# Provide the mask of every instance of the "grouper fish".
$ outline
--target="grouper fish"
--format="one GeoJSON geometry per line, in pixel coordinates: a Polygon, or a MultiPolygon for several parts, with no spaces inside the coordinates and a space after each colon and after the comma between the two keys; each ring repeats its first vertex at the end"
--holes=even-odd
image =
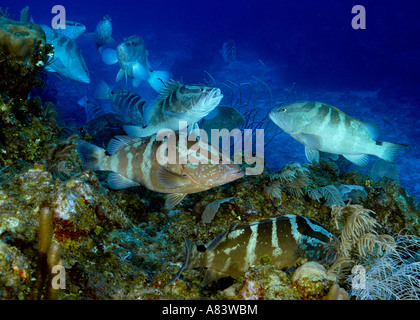
{"type": "Polygon", "coordinates": [[[134,35],[123,39],[122,43],[118,45],[116,50],[109,48],[102,51],[102,59],[105,64],[111,65],[119,62],[120,69],[116,77],[116,82],[120,81],[121,79],[125,77],[127,83],[127,77],[133,78],[132,84],[135,89],[140,85],[142,81],[147,81],[155,91],[160,91],[163,86],[165,81],[169,80],[169,72],[152,70],[150,67],[148,59],[148,51],[146,48],[143,38],[137,35],[134,35]]]}
{"type": "Polygon", "coordinates": [[[208,270],[203,281],[203,286],[208,284],[220,278],[230,276],[234,278],[239,276],[251,267],[261,264],[260,259],[270,257],[272,265],[279,269],[285,269],[293,266],[294,262],[300,257],[326,265],[333,263],[336,257],[336,250],[337,238],[323,226],[314,220],[301,216],[288,214],[281,216],[261,221],[256,221],[242,227],[234,227],[218,236],[206,245],[196,245],[187,238],[185,243],[186,249],[186,256],[184,264],[178,272],[166,285],[172,284],[181,274],[184,270],[199,267],[204,267],[208,270]]]}
{"type": "Polygon", "coordinates": [[[125,126],[124,129],[128,135],[143,137],[155,134],[162,129],[167,129],[176,131],[181,130],[180,125],[180,121],[185,122],[187,126],[193,126],[215,109],[223,97],[219,88],[200,85],[184,85],[176,81],[172,80],[167,83],[165,88],[161,91],[158,97],[149,105],[145,109],[143,117],[146,127],[125,126]]]}
{"type": "Polygon", "coordinates": [[[408,146],[395,143],[377,141],[379,134],[379,130],[375,124],[357,120],[347,115],[338,109],[325,103],[309,101],[296,102],[283,107],[279,107],[271,111],[269,114],[270,119],[293,138],[305,146],[305,154],[309,162],[319,162],[319,151],[335,155],[341,155],[345,158],[358,166],[362,167],[367,165],[369,161],[369,155],[373,155],[393,163],[398,154],[401,149],[408,146]]]}
{"type": "MultiPolygon", "coordinates": [[[[78,141],[78,151],[81,157],[85,169],[108,171],[112,171],[108,177],[108,183],[112,189],[122,189],[141,185],[152,191],[169,194],[165,200],[165,208],[170,209],[179,203],[187,194],[201,192],[230,182],[240,178],[244,175],[239,166],[229,163],[215,163],[211,161],[194,163],[191,159],[198,160],[205,156],[193,148],[199,142],[181,140],[178,134],[173,133],[158,142],[156,135],[146,138],[140,138],[125,136],[119,136],[111,140],[106,150],[84,141],[78,141]],[[166,164],[162,160],[166,154],[173,153],[172,162],[169,156],[166,164]],[[186,145],[186,150],[194,150],[195,154],[180,152],[186,145]]],[[[208,160],[214,156],[218,159],[223,158],[218,150],[208,145],[208,160]]]]}

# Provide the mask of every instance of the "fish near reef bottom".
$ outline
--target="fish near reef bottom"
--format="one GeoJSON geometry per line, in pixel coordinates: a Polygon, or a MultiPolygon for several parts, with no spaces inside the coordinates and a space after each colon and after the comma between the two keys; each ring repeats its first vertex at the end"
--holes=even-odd
{"type": "Polygon", "coordinates": [[[203,286],[223,277],[238,277],[252,266],[261,264],[261,257],[268,256],[277,269],[290,268],[298,258],[304,258],[326,265],[333,263],[335,259],[335,244],[338,240],[330,231],[314,220],[300,216],[287,214],[282,216],[266,220],[253,222],[246,226],[231,229],[218,236],[206,245],[196,245],[186,238],[186,258],[184,264],[175,276],[169,281],[167,285],[173,284],[185,270],[200,267],[206,267],[207,271],[203,282],[203,286]]]}

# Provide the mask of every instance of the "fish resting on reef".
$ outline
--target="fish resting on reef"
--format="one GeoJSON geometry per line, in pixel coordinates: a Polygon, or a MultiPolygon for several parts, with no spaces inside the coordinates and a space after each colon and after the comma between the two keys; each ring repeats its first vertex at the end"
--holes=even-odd
{"type": "MultiPolygon", "coordinates": [[[[125,136],[119,136],[111,140],[106,150],[84,141],[78,141],[78,151],[81,157],[85,169],[108,171],[112,171],[108,177],[108,183],[112,189],[122,189],[141,185],[152,191],[169,194],[165,200],[165,208],[170,209],[180,202],[187,194],[201,192],[230,182],[243,177],[243,173],[238,165],[229,163],[215,163],[211,161],[200,161],[201,157],[222,159],[219,150],[207,145],[208,155],[194,151],[194,155],[182,152],[184,146],[188,150],[194,150],[197,142],[181,139],[179,135],[175,133],[171,135],[165,135],[165,140],[156,135],[146,138],[140,138],[125,136]],[[169,154],[167,162],[164,154],[169,154]]],[[[201,140],[199,144],[205,144],[201,140]]]]}
{"type": "Polygon", "coordinates": [[[223,277],[238,277],[251,267],[260,264],[261,257],[268,256],[276,268],[281,269],[292,267],[295,261],[301,257],[327,265],[333,263],[336,257],[335,246],[337,239],[332,233],[319,223],[311,219],[301,216],[288,214],[266,220],[253,222],[245,226],[231,229],[218,236],[206,245],[196,245],[188,239],[185,240],[186,250],[186,258],[184,264],[175,276],[169,281],[167,285],[174,283],[184,270],[199,267],[206,267],[207,271],[203,282],[203,286],[223,277]]]}
{"type": "Polygon", "coordinates": [[[309,162],[319,162],[319,151],[342,156],[356,165],[362,167],[367,165],[369,161],[369,155],[374,155],[387,161],[394,162],[398,154],[401,149],[408,146],[395,143],[377,141],[379,134],[379,130],[375,124],[357,120],[347,115],[338,109],[325,103],[309,101],[296,102],[283,107],[279,107],[271,111],[269,114],[270,119],[293,138],[305,146],[305,155],[309,162]]]}
{"type": "Polygon", "coordinates": [[[162,129],[181,130],[180,125],[181,121],[186,122],[187,126],[192,127],[211,112],[213,111],[223,98],[220,89],[201,85],[183,85],[176,81],[170,81],[153,103],[147,106],[144,113],[143,118],[146,126],[144,128],[133,126],[125,126],[124,129],[128,135],[140,137],[149,136],[155,134],[162,129]]]}

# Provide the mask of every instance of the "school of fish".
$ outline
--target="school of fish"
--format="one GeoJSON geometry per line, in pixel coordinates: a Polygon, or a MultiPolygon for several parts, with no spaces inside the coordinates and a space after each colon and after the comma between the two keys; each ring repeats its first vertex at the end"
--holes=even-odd
{"type": "MultiPolygon", "coordinates": [[[[135,90],[145,80],[158,94],[154,100],[147,102],[139,93],[121,88],[113,89],[102,80],[97,85],[94,96],[95,100],[110,101],[112,109],[123,123],[127,136],[117,136],[109,142],[107,150],[79,139],[77,149],[85,169],[111,172],[108,176],[108,183],[111,189],[122,189],[141,186],[155,192],[166,194],[164,208],[168,210],[174,208],[189,194],[201,192],[232,182],[243,177],[244,173],[237,164],[209,161],[214,158],[221,159],[226,155],[217,147],[198,137],[194,140],[185,139],[181,133],[184,129],[189,132],[200,127],[210,134],[211,129],[231,131],[246,124],[243,115],[233,107],[219,105],[224,97],[220,88],[196,84],[185,84],[171,79],[168,71],[152,70],[149,61],[149,54],[144,39],[139,35],[126,36],[118,46],[112,35],[112,19],[107,14],[98,22],[95,32],[85,33],[86,27],[79,22],[67,21],[65,29],[54,30],[47,26],[41,25],[46,35],[47,43],[53,45],[54,53],[45,69],[75,81],[90,84],[90,74],[82,53],[75,41],[83,34],[93,41],[102,60],[106,65],[111,66],[118,63],[119,67],[115,82],[130,78],[135,90]],[[185,150],[196,150],[197,143],[209,153],[185,154],[185,150]],[[208,162],[191,161],[205,158],[208,162]]],[[[336,244],[339,240],[326,228],[314,220],[299,215],[285,214],[281,216],[240,226],[233,225],[206,245],[197,245],[185,238],[186,255],[183,265],[167,285],[173,284],[185,270],[200,267],[207,268],[203,286],[226,276],[238,277],[251,267],[260,264],[260,257],[267,256],[278,269],[292,268],[298,257],[328,265],[336,259],[336,244]]],[[[393,164],[400,150],[409,146],[401,144],[379,141],[379,131],[376,125],[353,118],[338,109],[323,102],[304,101],[274,108],[268,114],[270,119],[292,138],[304,145],[305,155],[309,162],[314,163],[320,161],[320,152],[336,157],[341,156],[358,166],[367,166],[370,154],[393,164]]],[[[86,109],[86,122],[105,114],[100,104],[86,95],[77,102],[86,109]]],[[[233,64],[237,58],[237,47],[234,39],[223,43],[220,53],[227,66],[233,64]]],[[[21,14],[22,20],[28,20],[28,7],[21,14]]]]}

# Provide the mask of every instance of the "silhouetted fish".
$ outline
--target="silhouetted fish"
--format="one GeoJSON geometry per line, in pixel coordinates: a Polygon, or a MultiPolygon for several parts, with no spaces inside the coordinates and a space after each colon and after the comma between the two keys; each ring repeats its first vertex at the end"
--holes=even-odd
{"type": "Polygon", "coordinates": [[[223,43],[222,48],[220,51],[220,53],[222,56],[225,63],[229,65],[233,63],[236,59],[237,49],[236,44],[234,40],[228,40],[223,43]]]}

